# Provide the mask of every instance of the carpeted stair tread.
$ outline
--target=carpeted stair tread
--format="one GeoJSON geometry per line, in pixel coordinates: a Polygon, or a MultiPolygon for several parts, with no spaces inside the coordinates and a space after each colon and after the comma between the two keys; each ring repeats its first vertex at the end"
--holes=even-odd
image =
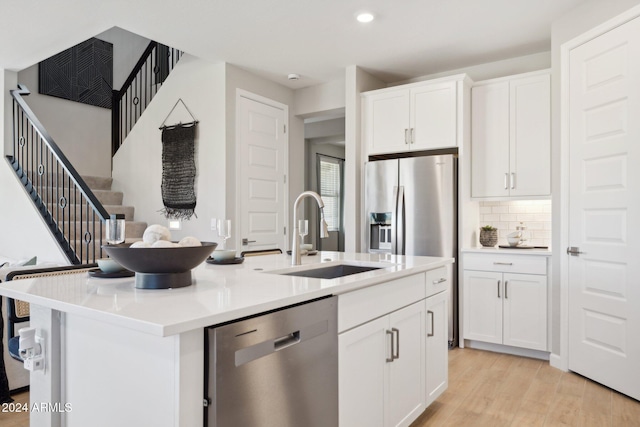
{"type": "MultiPolygon", "coordinates": [[[[58,200],[63,196],[67,199],[67,203],[72,204],[77,201],[80,201],[80,191],[73,195],[68,188],[46,187],[40,191],[39,187],[37,191],[41,192],[41,197],[47,202],[51,203],[58,200]]],[[[106,189],[92,189],[92,191],[101,204],[106,205],[122,205],[123,197],[123,193],[119,191],[113,191],[106,189]]]]}
{"type": "Polygon", "coordinates": [[[89,188],[93,190],[111,190],[113,179],[109,177],[81,176],[89,188]]]}

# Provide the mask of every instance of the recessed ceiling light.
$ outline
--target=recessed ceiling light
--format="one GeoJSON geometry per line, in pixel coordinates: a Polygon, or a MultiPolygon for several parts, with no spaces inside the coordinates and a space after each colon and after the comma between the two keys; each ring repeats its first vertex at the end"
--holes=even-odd
{"type": "Polygon", "coordinates": [[[358,16],[356,18],[359,22],[364,23],[368,23],[374,20],[374,15],[370,13],[366,12],[356,15],[358,16]]]}

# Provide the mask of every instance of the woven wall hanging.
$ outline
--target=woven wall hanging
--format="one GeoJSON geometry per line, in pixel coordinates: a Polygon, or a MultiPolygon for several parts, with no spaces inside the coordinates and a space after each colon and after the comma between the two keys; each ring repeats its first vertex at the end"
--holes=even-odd
{"type": "MultiPolygon", "coordinates": [[[[195,184],[196,171],[195,160],[195,140],[198,121],[194,119],[193,122],[184,124],[180,123],[172,126],[161,125],[162,133],[162,181],[161,188],[164,207],[161,211],[166,218],[188,220],[195,214],[196,201],[195,184]]],[[[179,99],[176,105],[183,100],[179,99]]],[[[175,105],[169,114],[175,109],[175,105]]]]}

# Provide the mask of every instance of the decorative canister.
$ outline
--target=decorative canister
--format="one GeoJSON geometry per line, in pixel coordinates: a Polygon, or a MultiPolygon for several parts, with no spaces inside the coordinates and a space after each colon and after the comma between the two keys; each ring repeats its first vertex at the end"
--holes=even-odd
{"type": "Polygon", "coordinates": [[[496,228],[489,226],[485,226],[480,229],[480,237],[479,239],[482,246],[487,247],[493,247],[497,244],[498,238],[498,231],[496,228]]]}

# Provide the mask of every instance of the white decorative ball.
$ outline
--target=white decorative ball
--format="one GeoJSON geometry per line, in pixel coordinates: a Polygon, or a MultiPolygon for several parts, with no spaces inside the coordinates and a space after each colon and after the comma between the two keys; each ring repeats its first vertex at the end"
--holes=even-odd
{"type": "Polygon", "coordinates": [[[191,236],[187,236],[180,240],[178,244],[182,247],[201,246],[202,246],[202,244],[199,239],[196,238],[191,236]]]}
{"type": "Polygon", "coordinates": [[[165,240],[159,240],[157,241],[150,246],[153,248],[169,248],[178,247],[179,245],[173,242],[165,240]]]}
{"type": "Polygon", "coordinates": [[[158,224],[154,224],[146,228],[143,235],[143,241],[148,244],[152,245],[156,242],[161,240],[170,241],[171,239],[171,234],[168,228],[158,224]]]}
{"type": "Polygon", "coordinates": [[[130,245],[130,248],[147,248],[151,246],[149,244],[144,242],[145,241],[136,241],[130,245]]]}

